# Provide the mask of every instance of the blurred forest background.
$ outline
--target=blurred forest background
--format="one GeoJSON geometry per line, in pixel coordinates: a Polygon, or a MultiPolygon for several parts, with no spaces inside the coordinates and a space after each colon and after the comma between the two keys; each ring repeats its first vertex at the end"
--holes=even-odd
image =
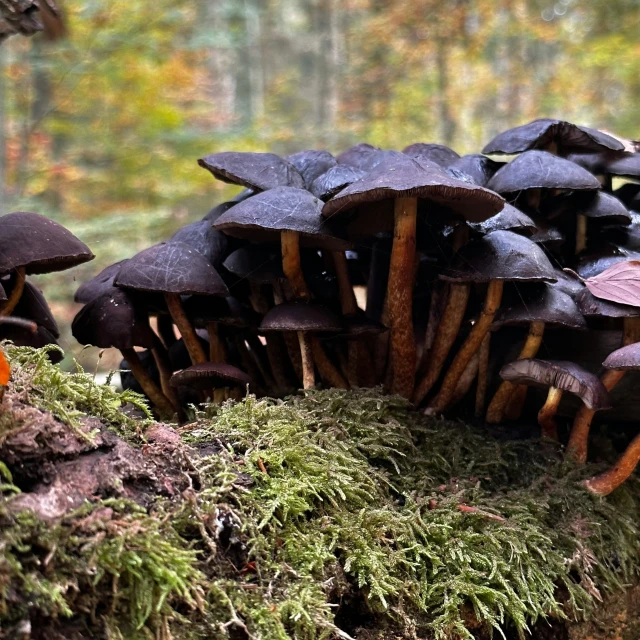
{"type": "MultiPolygon", "coordinates": [[[[29,209],[58,219],[92,247],[97,260],[69,273],[40,278],[59,320],[70,320],[75,310],[70,301],[77,284],[107,265],[170,235],[177,227],[197,219],[237,190],[216,182],[195,164],[199,156],[221,150],[268,150],[284,154],[311,147],[337,152],[361,139],[386,148],[399,148],[416,141],[445,143],[460,153],[476,151],[500,130],[543,116],[563,118],[635,138],[640,136],[640,1],[634,0],[527,0],[259,0],[66,0],[63,5],[70,34],[63,42],[47,43],[41,36],[11,38],[0,47],[0,181],[4,212],[29,209]]],[[[72,342],[63,336],[64,348],[72,342]]]]}

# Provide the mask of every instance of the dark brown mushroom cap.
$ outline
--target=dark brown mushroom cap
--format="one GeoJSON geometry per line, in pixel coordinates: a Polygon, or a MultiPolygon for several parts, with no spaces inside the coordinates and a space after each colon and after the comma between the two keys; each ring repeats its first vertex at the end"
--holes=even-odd
{"type": "Polygon", "coordinates": [[[498,230],[506,230],[530,237],[536,233],[537,227],[533,219],[512,205],[505,203],[503,210],[481,223],[470,223],[470,225],[475,231],[485,234],[498,230]]]}
{"type": "Polygon", "coordinates": [[[159,243],[140,252],[123,264],[115,280],[116,286],[144,291],[180,294],[192,294],[225,296],[229,295],[227,287],[213,266],[203,255],[181,242],[159,243]]]}
{"type": "Polygon", "coordinates": [[[236,204],[236,201],[227,201],[219,204],[212,208],[202,219],[203,221],[207,221],[212,224],[225,212],[236,204]]]}
{"type": "Polygon", "coordinates": [[[435,143],[414,143],[404,148],[402,152],[415,160],[422,161],[424,160],[435,163],[441,167],[446,168],[456,161],[460,159],[460,155],[450,148],[444,145],[435,143]]]}
{"type": "Polygon", "coordinates": [[[625,370],[640,370],[640,343],[636,342],[623,347],[614,351],[607,357],[603,363],[603,366],[608,369],[625,370]]]}
{"type": "Polygon", "coordinates": [[[485,187],[496,172],[502,167],[504,163],[497,162],[483,155],[477,154],[468,154],[457,159],[449,165],[449,169],[454,169],[460,171],[470,177],[476,185],[485,187]]]}
{"type": "MultiPolygon", "coordinates": [[[[10,341],[17,346],[26,346],[36,348],[42,348],[48,345],[54,345],[59,346],[54,336],[43,327],[35,325],[35,331],[33,324],[17,318],[3,318],[0,324],[0,340],[6,340],[10,341]],[[10,322],[15,319],[19,322],[10,322]]],[[[48,357],[52,363],[57,364],[63,359],[64,355],[60,350],[54,350],[49,352],[48,357]]]]}
{"type": "Polygon", "coordinates": [[[601,219],[606,218],[608,223],[613,224],[629,224],[631,221],[631,214],[620,200],[610,194],[600,191],[591,194],[578,204],[576,212],[590,218],[597,218],[601,219]]]}
{"type": "Polygon", "coordinates": [[[320,333],[337,333],[343,330],[344,326],[336,315],[326,307],[315,303],[287,302],[274,307],[266,313],[260,326],[260,332],[281,331],[296,331],[320,333]]]}
{"type": "Polygon", "coordinates": [[[322,216],[322,202],[308,191],[291,187],[278,187],[256,195],[234,207],[221,216],[215,224],[215,228],[222,230],[231,235],[257,242],[274,243],[279,242],[281,231],[294,231],[300,233],[300,242],[302,246],[335,250],[346,250],[351,244],[333,233],[322,216]]]}
{"type": "Polygon", "coordinates": [[[344,164],[338,164],[314,180],[310,190],[315,196],[324,201],[327,201],[349,185],[365,176],[366,172],[360,169],[344,164]]]}
{"type": "Polygon", "coordinates": [[[529,150],[543,148],[555,141],[566,154],[572,151],[598,151],[603,149],[624,150],[624,145],[615,138],[597,130],[563,121],[554,119],[542,118],[500,133],[483,148],[482,153],[487,154],[518,154],[529,150]]]}
{"type": "Polygon", "coordinates": [[[195,326],[199,328],[205,327],[210,322],[215,322],[225,326],[240,328],[257,327],[260,319],[259,315],[232,296],[224,298],[215,296],[191,296],[183,305],[186,313],[195,326]]]}
{"type": "Polygon", "coordinates": [[[488,282],[493,280],[516,281],[545,281],[554,282],[556,278],[555,271],[542,249],[530,240],[513,232],[498,230],[471,241],[460,250],[458,258],[459,267],[450,269],[439,275],[441,279],[460,282],[488,282]]]}
{"type": "Polygon", "coordinates": [[[201,220],[187,225],[175,232],[168,242],[178,241],[188,245],[200,253],[208,259],[215,268],[219,267],[225,259],[229,246],[229,240],[222,232],[218,231],[212,227],[212,222],[207,220],[201,220]]]}
{"type": "Polygon", "coordinates": [[[367,143],[358,143],[338,155],[336,159],[338,164],[348,165],[366,172],[374,168],[384,156],[384,151],[367,143]]]}
{"type": "Polygon", "coordinates": [[[640,259],[640,252],[623,249],[611,244],[606,244],[597,251],[592,252],[580,255],[575,270],[581,278],[586,279],[598,275],[610,267],[620,262],[640,259]]]}
{"type": "Polygon", "coordinates": [[[16,316],[30,320],[43,327],[55,338],[59,338],[60,334],[59,327],[43,294],[37,287],[30,282],[26,281],[24,285],[24,289],[20,298],[13,312],[16,316]]]}
{"type": "Polygon", "coordinates": [[[223,264],[226,270],[237,277],[258,284],[271,284],[286,279],[282,267],[282,259],[281,252],[271,247],[256,245],[249,245],[235,250],[227,256],[223,264]]]}
{"type": "Polygon", "coordinates": [[[501,194],[514,193],[536,188],[572,190],[599,190],[601,186],[597,178],[589,172],[572,162],[554,155],[545,151],[534,150],[525,152],[497,171],[488,183],[486,187],[501,194]]]}
{"type": "Polygon", "coordinates": [[[106,267],[95,276],[86,282],[80,285],[76,291],[74,297],[74,301],[82,304],[86,304],[99,295],[110,289],[114,285],[114,281],[119,271],[122,264],[126,262],[126,258],[106,267]]]}
{"type": "Polygon", "coordinates": [[[564,361],[551,361],[536,359],[520,359],[503,366],[500,372],[501,379],[514,383],[531,386],[552,387],[577,395],[590,410],[600,410],[610,408],[610,404],[608,392],[598,377],[572,362],[564,361]]]}
{"type": "Polygon", "coordinates": [[[224,182],[241,185],[254,190],[262,191],[281,186],[288,186],[304,188],[303,178],[293,165],[277,155],[270,153],[240,152],[221,152],[212,154],[198,160],[200,166],[207,169],[218,179],[224,182]]]}
{"type": "Polygon", "coordinates": [[[340,215],[352,208],[365,204],[403,197],[414,197],[427,199],[443,205],[473,221],[480,222],[501,210],[505,201],[496,194],[484,188],[452,178],[442,170],[432,165],[428,167],[403,154],[388,152],[384,161],[362,178],[348,186],[323,206],[322,215],[327,218],[340,215]]]}
{"type": "Polygon", "coordinates": [[[582,314],[586,317],[604,317],[615,318],[636,317],[640,317],[640,307],[636,307],[628,305],[624,305],[609,301],[594,296],[585,286],[584,289],[578,294],[574,298],[582,314]]]}
{"type": "Polygon", "coordinates": [[[250,376],[234,366],[226,363],[212,363],[208,362],[194,365],[177,372],[173,374],[170,380],[170,384],[175,387],[184,386],[188,386],[197,389],[210,389],[215,386],[222,387],[228,387],[245,386],[252,383],[250,376]]]}
{"type": "Polygon", "coordinates": [[[625,153],[619,157],[608,162],[606,166],[606,172],[613,175],[637,179],[640,178],[640,153],[625,153]]]}
{"type": "Polygon", "coordinates": [[[560,247],[565,243],[566,238],[562,231],[556,227],[543,220],[538,220],[536,223],[536,230],[530,238],[531,241],[537,244],[542,245],[548,249],[552,250],[560,247]]]}
{"type": "Polygon", "coordinates": [[[37,323],[29,319],[15,316],[0,316],[0,340],[8,339],[4,333],[4,332],[14,330],[23,331],[29,334],[36,335],[38,327],[37,323]]]}
{"type": "Polygon", "coordinates": [[[310,190],[313,183],[318,177],[326,172],[338,163],[332,154],[325,150],[317,150],[311,149],[298,152],[287,156],[286,160],[292,164],[299,172],[303,179],[305,187],[310,190]]]}
{"type": "Polygon", "coordinates": [[[89,261],[95,257],[86,245],[62,225],[39,214],[27,212],[16,212],[0,217],[0,273],[6,273],[18,267],[25,267],[27,274],[40,274],[64,270],[89,261]]]}
{"type": "Polygon", "coordinates": [[[113,286],[111,289],[95,298],[79,311],[72,322],[72,334],[80,344],[106,348],[114,347],[120,349],[139,347],[151,348],[154,344],[154,335],[149,324],[146,314],[135,306],[135,294],[123,290],[113,286]]]}
{"type": "Polygon", "coordinates": [[[519,298],[515,304],[501,307],[492,326],[493,329],[510,325],[527,325],[534,321],[543,322],[548,325],[578,329],[586,329],[586,323],[583,316],[575,302],[571,297],[554,286],[544,284],[542,289],[531,293],[524,298],[519,298]]]}
{"type": "Polygon", "coordinates": [[[575,275],[571,272],[567,272],[561,269],[556,269],[556,275],[557,281],[551,285],[576,300],[578,295],[582,294],[585,287],[584,283],[575,275]]]}

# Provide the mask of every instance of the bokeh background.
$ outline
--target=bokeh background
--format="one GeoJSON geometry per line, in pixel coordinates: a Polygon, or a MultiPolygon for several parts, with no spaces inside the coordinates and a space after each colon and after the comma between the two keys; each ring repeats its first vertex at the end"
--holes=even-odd
{"type": "MultiPolygon", "coordinates": [[[[13,37],[0,47],[0,187],[3,212],[29,209],[60,220],[93,248],[97,260],[70,272],[38,278],[61,324],[68,365],[81,349],[70,337],[67,326],[76,310],[71,298],[78,283],[110,264],[168,236],[180,226],[203,216],[213,206],[238,190],[218,182],[195,163],[199,156],[221,150],[267,150],[285,154],[306,148],[326,148],[335,153],[358,141],[399,149],[416,141],[445,143],[460,153],[478,151],[496,132],[541,116],[557,117],[612,131],[632,139],[640,136],[640,1],[632,0],[256,0],[62,0],[69,33],[65,40],[49,43],[39,34],[31,38],[13,37]]],[[[96,367],[97,351],[79,354],[86,367],[96,367]]],[[[107,359],[100,366],[115,366],[107,359]]]]}

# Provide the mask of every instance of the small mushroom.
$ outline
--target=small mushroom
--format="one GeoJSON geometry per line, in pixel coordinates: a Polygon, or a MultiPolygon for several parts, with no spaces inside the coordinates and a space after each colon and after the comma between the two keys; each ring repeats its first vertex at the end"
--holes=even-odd
{"type": "Polygon", "coordinates": [[[461,157],[452,162],[448,167],[460,171],[470,177],[474,183],[480,186],[486,187],[489,181],[498,169],[502,167],[504,163],[497,162],[483,155],[477,154],[469,154],[461,157]]]}
{"type": "Polygon", "coordinates": [[[60,333],[59,328],[51,310],[42,292],[34,285],[30,282],[26,281],[22,295],[14,311],[17,316],[34,322],[48,331],[56,339],[60,337],[60,333]]]}
{"type": "Polygon", "coordinates": [[[460,159],[460,155],[447,146],[435,143],[414,143],[404,148],[402,152],[412,158],[421,162],[424,161],[432,162],[443,168],[447,168],[460,159]]]}
{"type": "Polygon", "coordinates": [[[217,270],[226,257],[229,250],[229,238],[221,232],[213,229],[211,220],[200,220],[187,225],[175,232],[168,242],[181,242],[191,247],[206,257],[217,270]]]}
{"type": "Polygon", "coordinates": [[[538,413],[538,421],[541,427],[543,437],[558,440],[557,428],[555,416],[564,391],[577,395],[588,409],[599,410],[610,408],[609,399],[607,390],[598,377],[583,369],[575,363],[562,361],[551,361],[527,358],[514,361],[504,366],[500,372],[501,378],[512,383],[549,388],[547,399],[545,403],[538,413]]]}
{"type": "Polygon", "coordinates": [[[76,291],[74,297],[74,302],[82,304],[86,304],[103,293],[111,289],[114,285],[114,281],[122,265],[127,260],[121,260],[106,267],[95,276],[89,280],[80,285],[76,291]]]}
{"type": "Polygon", "coordinates": [[[359,179],[363,178],[366,172],[360,169],[344,164],[337,164],[326,172],[315,179],[309,190],[318,198],[324,201],[327,201],[336,195],[343,189],[359,179]]]}
{"type": "Polygon", "coordinates": [[[239,387],[245,389],[253,383],[251,377],[237,367],[227,363],[215,363],[208,362],[196,364],[172,374],[170,382],[173,387],[187,387],[199,391],[205,391],[214,390],[214,401],[218,398],[222,399],[225,394],[216,392],[229,388],[239,387]]]}
{"type": "Polygon", "coordinates": [[[285,159],[295,167],[302,176],[305,188],[309,190],[316,179],[337,165],[336,160],[331,153],[325,150],[317,150],[311,149],[302,151],[289,155],[285,159]]]}
{"type": "Polygon", "coordinates": [[[385,152],[381,149],[373,146],[367,143],[358,143],[338,155],[336,159],[338,164],[345,165],[367,172],[373,169],[384,157],[385,152]]]}
{"type": "Polygon", "coordinates": [[[469,223],[470,227],[479,233],[486,234],[498,230],[505,230],[520,234],[531,238],[538,230],[535,221],[529,216],[525,214],[515,207],[505,202],[503,210],[484,221],[479,223],[469,223]]]}

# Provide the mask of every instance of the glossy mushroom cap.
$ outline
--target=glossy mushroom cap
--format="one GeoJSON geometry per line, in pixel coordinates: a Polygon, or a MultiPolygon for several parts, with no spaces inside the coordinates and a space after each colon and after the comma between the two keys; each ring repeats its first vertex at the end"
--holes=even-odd
{"type": "Polygon", "coordinates": [[[571,297],[554,286],[544,284],[540,290],[531,293],[525,299],[519,298],[515,304],[501,307],[493,324],[493,328],[509,325],[526,325],[534,321],[543,322],[548,325],[578,329],[586,329],[586,323],[583,316],[578,307],[571,297]]]}
{"type": "Polygon", "coordinates": [[[338,163],[331,153],[325,150],[315,150],[311,149],[298,152],[287,156],[286,160],[294,166],[302,176],[305,188],[311,190],[311,186],[318,177],[326,172],[338,163]]]}
{"type": "Polygon", "coordinates": [[[98,296],[81,309],[75,317],[72,324],[72,334],[80,344],[106,348],[114,347],[120,349],[139,347],[151,348],[154,344],[155,340],[146,315],[135,307],[135,294],[114,287],[98,296]]]}
{"type": "Polygon", "coordinates": [[[343,152],[337,156],[337,163],[347,165],[366,172],[374,168],[381,160],[384,156],[384,151],[367,143],[358,143],[343,152]]]}
{"type": "Polygon", "coordinates": [[[573,151],[599,151],[604,149],[623,150],[625,146],[615,138],[597,130],[563,121],[554,119],[542,118],[508,130],[499,134],[484,147],[482,154],[518,154],[529,150],[543,148],[555,140],[559,147],[566,153],[573,151]]]}
{"type": "Polygon", "coordinates": [[[60,332],[57,323],[43,294],[36,286],[27,281],[24,286],[22,294],[13,312],[18,317],[30,320],[43,327],[56,339],[60,337],[60,332]]]}
{"type": "Polygon", "coordinates": [[[330,169],[325,173],[316,178],[311,186],[310,191],[318,198],[324,201],[327,201],[349,185],[365,176],[366,172],[360,169],[344,164],[338,164],[330,169]]]}
{"type": "Polygon", "coordinates": [[[207,220],[202,220],[187,225],[175,232],[168,242],[182,242],[191,247],[206,257],[213,266],[217,268],[221,265],[225,258],[229,247],[229,239],[222,233],[214,229],[211,222],[207,220]]]}
{"type": "Polygon", "coordinates": [[[86,245],[60,224],[36,213],[24,212],[16,212],[0,217],[0,273],[7,273],[18,267],[24,267],[28,275],[54,272],[68,269],[91,260],[95,257],[86,245]]]}
{"type": "Polygon", "coordinates": [[[245,386],[252,383],[250,376],[234,366],[226,363],[212,363],[208,362],[191,366],[173,374],[170,380],[170,384],[175,387],[186,386],[196,389],[210,389],[213,387],[228,387],[245,386]]]}
{"type": "Polygon", "coordinates": [[[214,227],[230,235],[258,242],[279,242],[281,231],[294,231],[300,233],[300,245],[331,250],[346,250],[350,245],[347,241],[334,234],[321,213],[323,204],[320,200],[307,191],[291,187],[278,187],[256,195],[232,208],[220,217],[214,227]]]}
{"type": "Polygon", "coordinates": [[[262,191],[281,186],[288,186],[304,188],[304,181],[297,169],[290,163],[275,154],[269,153],[239,152],[222,152],[211,154],[197,161],[200,166],[207,169],[218,179],[224,182],[241,185],[254,190],[262,191]]]}
{"type": "Polygon", "coordinates": [[[447,146],[435,143],[414,143],[404,148],[402,152],[410,157],[419,161],[425,160],[436,164],[444,168],[451,166],[455,162],[460,159],[460,155],[447,146]]]}
{"type": "Polygon", "coordinates": [[[237,249],[229,254],[222,265],[226,270],[240,279],[245,279],[249,282],[259,284],[271,284],[286,279],[282,267],[282,259],[281,252],[273,248],[259,245],[250,245],[237,249]]]}
{"type": "Polygon", "coordinates": [[[599,191],[588,196],[584,201],[578,203],[576,212],[589,218],[598,219],[605,219],[608,224],[621,224],[625,225],[631,223],[631,215],[623,203],[613,195],[599,191]]]}
{"type": "Polygon", "coordinates": [[[505,365],[500,372],[501,378],[512,383],[532,386],[553,387],[578,396],[590,410],[599,410],[609,408],[610,404],[608,392],[598,377],[572,362],[562,361],[549,361],[537,359],[520,359],[505,365]]]}
{"type": "Polygon", "coordinates": [[[229,295],[228,289],[215,269],[203,255],[182,242],[171,242],[158,244],[140,252],[123,264],[115,280],[116,286],[143,291],[183,294],[214,295],[223,296],[229,295]]]}
{"type": "Polygon", "coordinates": [[[504,163],[497,162],[483,155],[477,154],[469,154],[461,157],[450,164],[448,168],[460,171],[470,177],[476,185],[485,187],[496,172],[502,167],[504,163]]]}
{"type": "Polygon", "coordinates": [[[482,221],[501,210],[505,202],[498,195],[486,189],[453,178],[435,165],[427,166],[403,154],[388,152],[384,161],[358,181],[354,182],[325,204],[321,214],[326,218],[341,215],[353,208],[362,205],[370,207],[370,203],[394,199],[400,197],[414,197],[426,199],[441,204],[473,221],[482,221]]]}
{"type": "Polygon", "coordinates": [[[608,369],[625,370],[640,370],[640,343],[632,343],[613,352],[607,357],[603,363],[603,366],[608,369]]]}
{"type": "Polygon", "coordinates": [[[545,151],[534,150],[523,153],[496,172],[487,185],[488,188],[501,194],[514,193],[536,188],[572,190],[597,190],[601,188],[600,183],[596,177],[578,165],[570,161],[559,157],[545,151]]]}
{"type": "Polygon", "coordinates": [[[463,247],[458,254],[458,267],[447,270],[439,276],[445,280],[457,282],[488,282],[494,280],[517,281],[556,281],[555,271],[544,252],[530,240],[513,232],[498,230],[473,240],[463,247]]]}
{"type": "Polygon", "coordinates": [[[337,316],[324,306],[315,303],[287,302],[274,307],[263,317],[259,332],[282,331],[296,331],[320,333],[329,332],[337,333],[343,330],[343,325],[337,316]]]}
{"type": "Polygon", "coordinates": [[[562,231],[556,227],[543,220],[541,220],[536,223],[536,231],[529,239],[536,244],[541,245],[550,250],[556,249],[562,246],[565,242],[566,238],[562,231]]]}
{"type": "Polygon", "coordinates": [[[597,251],[580,255],[575,270],[583,280],[597,275],[619,262],[624,262],[630,260],[636,260],[640,259],[640,252],[622,249],[614,245],[607,244],[597,251]]]}
{"type": "Polygon", "coordinates": [[[505,202],[503,210],[481,223],[470,223],[471,227],[478,232],[485,234],[498,230],[508,230],[529,237],[533,236],[537,230],[536,222],[529,216],[525,214],[515,207],[505,202]]]}
{"type": "Polygon", "coordinates": [[[78,303],[85,304],[110,289],[114,286],[114,281],[121,267],[126,262],[126,258],[106,267],[90,280],[80,285],[76,291],[74,297],[74,301],[78,303]]]}

